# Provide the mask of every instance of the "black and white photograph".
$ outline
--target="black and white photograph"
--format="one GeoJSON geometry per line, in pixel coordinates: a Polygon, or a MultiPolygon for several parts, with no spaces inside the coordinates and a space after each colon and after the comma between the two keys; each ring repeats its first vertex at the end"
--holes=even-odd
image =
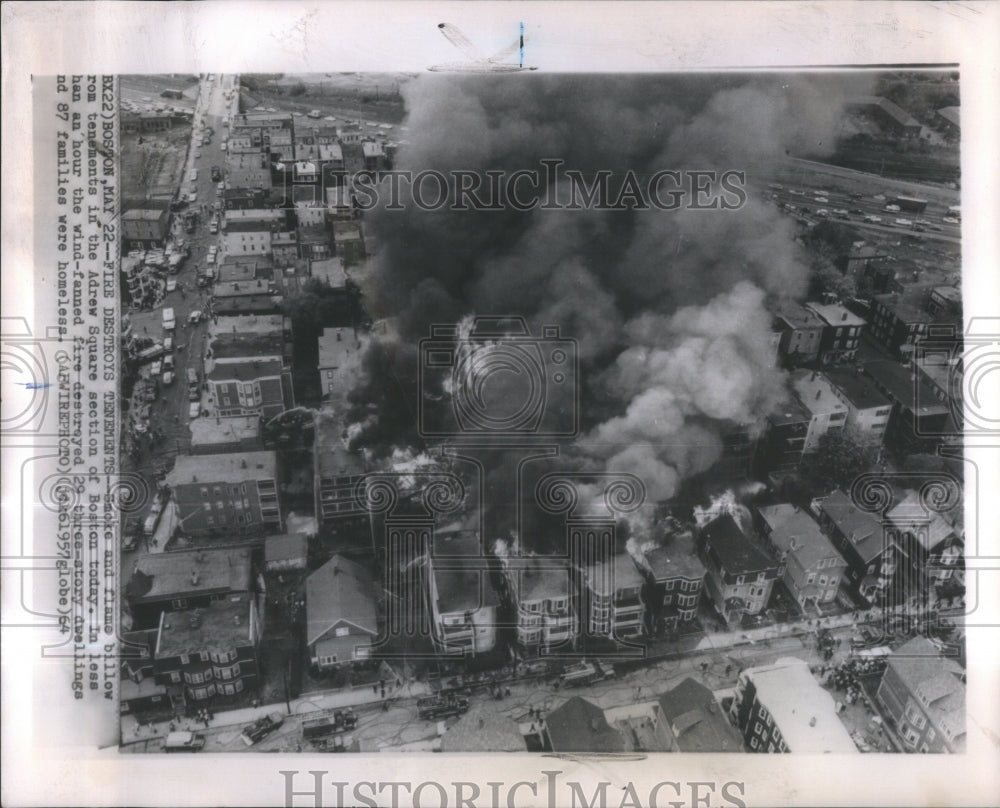
{"type": "MultiPolygon", "coordinates": [[[[228,772],[182,804],[243,804],[254,796],[271,805],[734,806],[816,803],[822,780],[841,804],[991,804],[997,777],[945,795],[940,778],[997,761],[995,541],[997,303],[975,285],[997,257],[988,232],[997,210],[982,165],[984,67],[947,57],[796,59],[700,56],[690,65],[653,50],[660,67],[546,63],[558,31],[533,22],[530,2],[486,24],[422,3],[419,67],[379,46],[367,65],[284,57],[316,27],[310,14],[271,33],[275,55],[163,61],[32,73],[26,123],[35,146],[22,181],[33,185],[34,307],[4,305],[4,426],[5,488],[34,525],[28,540],[4,500],[5,635],[4,746],[24,720],[6,671],[18,648],[39,658],[31,701],[49,687],[70,704],[48,720],[70,724],[65,744],[124,772],[228,772]],[[888,777],[927,775],[888,791],[888,777]]],[[[159,804],[170,796],[111,786],[104,798],[86,786],[85,804],[159,804]]],[[[350,8],[351,30],[378,29],[378,5],[350,8]]],[[[43,804],[41,784],[9,804],[43,804]]]]}

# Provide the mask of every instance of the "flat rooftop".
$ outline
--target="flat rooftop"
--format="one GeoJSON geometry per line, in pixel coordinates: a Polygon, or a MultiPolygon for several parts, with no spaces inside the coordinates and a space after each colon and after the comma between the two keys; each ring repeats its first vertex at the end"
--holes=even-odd
{"type": "Polygon", "coordinates": [[[276,478],[276,453],[272,451],[258,451],[228,454],[192,455],[178,455],[173,470],[166,476],[166,483],[171,486],[202,483],[239,483],[256,480],[276,478]]]}
{"type": "Polygon", "coordinates": [[[841,392],[856,409],[863,410],[888,406],[892,403],[875,385],[871,378],[867,377],[859,371],[852,368],[840,367],[827,369],[823,371],[829,382],[841,392]]]}
{"type": "Polygon", "coordinates": [[[327,410],[322,410],[316,414],[315,421],[314,453],[317,475],[321,478],[332,478],[365,474],[369,470],[361,452],[349,451],[345,434],[346,426],[340,417],[327,410]]]}
{"type": "Polygon", "coordinates": [[[824,321],[831,326],[843,326],[860,327],[866,324],[865,320],[851,312],[842,305],[834,303],[828,304],[818,303],[812,302],[805,305],[814,312],[824,321]]]}
{"type": "Polygon", "coordinates": [[[746,670],[741,675],[755,684],[757,700],[767,708],[791,753],[825,754],[830,753],[859,753],[857,748],[836,712],[833,696],[819,685],[811,673],[807,662],[794,658],[784,658],[771,665],[746,670]]]}
{"type": "Polygon", "coordinates": [[[259,435],[260,418],[255,416],[221,418],[215,417],[200,417],[192,419],[189,423],[192,439],[192,447],[231,444],[235,445],[256,440],[259,435]]]}
{"type": "Polygon", "coordinates": [[[212,381],[221,382],[229,381],[248,382],[270,377],[280,376],[284,366],[280,359],[264,357],[258,358],[228,358],[218,357],[207,374],[207,378],[212,381]]]}
{"type": "Polygon", "coordinates": [[[589,565],[587,570],[588,582],[591,589],[598,594],[605,595],[613,594],[615,590],[643,586],[644,580],[632,557],[627,553],[619,553],[612,560],[610,564],[599,562],[589,565]]]}
{"type": "Polygon", "coordinates": [[[136,562],[131,579],[128,584],[127,599],[137,602],[160,601],[179,595],[208,594],[227,591],[238,592],[246,591],[250,583],[251,569],[251,555],[248,549],[227,548],[210,550],[206,549],[149,554],[136,562]]]}
{"type": "Polygon", "coordinates": [[[758,512],[771,529],[770,539],[774,545],[783,551],[790,551],[807,568],[813,566],[817,561],[833,557],[840,560],[840,555],[828,538],[823,534],[817,522],[805,511],[790,504],[778,504],[760,507],[758,512]]]}
{"type": "Polygon", "coordinates": [[[803,405],[814,415],[825,415],[835,413],[846,413],[849,409],[836,394],[828,380],[820,372],[804,370],[793,373],[791,379],[791,384],[803,405]]]}
{"type": "Polygon", "coordinates": [[[800,303],[794,301],[786,300],[776,305],[773,312],[775,317],[783,320],[790,326],[794,328],[822,328],[825,324],[816,313],[810,310],[800,303]]]}
{"type": "Polygon", "coordinates": [[[864,372],[895,400],[908,409],[913,410],[920,416],[940,414],[949,412],[948,408],[940,403],[930,382],[917,371],[906,367],[900,363],[890,360],[874,360],[864,364],[864,372]]]}
{"type": "Polygon", "coordinates": [[[159,658],[206,650],[224,651],[243,646],[255,644],[254,635],[256,628],[253,624],[252,596],[247,593],[241,593],[193,610],[163,613],[156,651],[159,658]]]}
{"type": "Polygon", "coordinates": [[[661,582],[680,577],[689,580],[703,578],[706,572],[705,566],[697,555],[694,537],[688,530],[668,536],[664,535],[651,547],[643,546],[645,560],[649,566],[656,581],[661,582]]]}

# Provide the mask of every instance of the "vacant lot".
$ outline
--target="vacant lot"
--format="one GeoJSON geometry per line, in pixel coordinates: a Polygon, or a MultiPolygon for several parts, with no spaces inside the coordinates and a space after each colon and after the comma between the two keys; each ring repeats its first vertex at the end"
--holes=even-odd
{"type": "Polygon", "coordinates": [[[192,132],[190,125],[176,125],[172,130],[153,134],[122,133],[121,144],[121,167],[124,199],[142,199],[148,197],[172,197],[182,181],[186,156],[192,132]]]}

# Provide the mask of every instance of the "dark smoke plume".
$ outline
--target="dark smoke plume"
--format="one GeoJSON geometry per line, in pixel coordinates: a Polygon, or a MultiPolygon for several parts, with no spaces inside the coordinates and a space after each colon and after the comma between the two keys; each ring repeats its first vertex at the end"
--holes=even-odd
{"type": "Polygon", "coordinates": [[[637,473],[657,500],[668,498],[682,478],[710,467],[721,452],[720,434],[729,425],[754,421],[783,395],[784,381],[770,350],[767,297],[803,295],[807,284],[807,257],[796,242],[793,223],[760,197],[767,165],[792,154],[832,149],[841,100],[865,90],[856,80],[834,75],[545,76],[508,77],[423,76],[404,87],[409,142],[400,147],[395,168],[422,171],[539,169],[542,159],[557,158],[588,178],[601,170],[647,177],[660,170],[746,171],[748,200],[740,210],[574,210],[424,211],[411,204],[403,187],[404,210],[375,209],[366,221],[378,244],[377,264],[365,291],[374,318],[391,318],[401,338],[370,364],[368,388],[356,392],[354,421],[366,419],[357,443],[385,457],[394,445],[415,443],[417,343],[435,323],[454,322],[469,315],[522,315],[538,335],[542,325],[553,324],[580,343],[583,427],[574,462],[582,466],[637,473]],[[386,405],[375,413],[361,403],[377,399],[386,405]],[[394,404],[384,401],[389,388],[399,391],[394,404]]]}

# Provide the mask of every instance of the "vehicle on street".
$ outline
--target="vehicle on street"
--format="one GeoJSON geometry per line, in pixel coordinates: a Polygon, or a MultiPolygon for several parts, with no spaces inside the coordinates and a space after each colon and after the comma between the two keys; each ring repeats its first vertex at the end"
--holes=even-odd
{"type": "Polygon", "coordinates": [[[164,331],[173,331],[176,325],[174,313],[174,309],[171,307],[163,308],[162,317],[163,327],[164,331]]]}
{"type": "Polygon", "coordinates": [[[142,535],[143,531],[142,521],[137,516],[130,516],[126,521],[122,534],[122,547],[124,551],[129,551],[135,548],[139,539],[142,535]]]}
{"type": "Polygon", "coordinates": [[[820,208],[822,209],[816,209],[815,213],[816,217],[825,218],[829,216],[829,210],[820,208]]]}
{"type": "Polygon", "coordinates": [[[942,220],[945,223],[956,225],[960,224],[960,220],[951,216],[947,217],[943,217],[942,220]]]}
{"type": "Polygon", "coordinates": [[[436,720],[444,717],[463,715],[469,708],[468,699],[449,692],[448,694],[422,698],[417,703],[419,718],[427,720],[436,720]]]}
{"type": "Polygon", "coordinates": [[[165,348],[164,344],[155,341],[151,346],[143,350],[137,355],[136,360],[140,365],[156,360],[163,355],[165,348]]]}
{"type": "Polygon", "coordinates": [[[213,219],[209,225],[209,233],[214,235],[218,233],[218,222],[213,219]]]}
{"type": "Polygon", "coordinates": [[[171,278],[166,280],[166,291],[169,293],[177,290],[177,283],[176,279],[171,278]]]}
{"type": "Polygon", "coordinates": [[[900,205],[890,204],[886,205],[884,209],[888,212],[892,212],[895,213],[901,211],[900,205]]]}
{"type": "Polygon", "coordinates": [[[188,320],[190,324],[197,324],[200,322],[203,315],[200,310],[195,310],[189,313],[188,320]]]}
{"type": "Polygon", "coordinates": [[[882,221],[882,218],[876,215],[866,215],[863,221],[866,223],[878,223],[882,221]]]}
{"type": "Polygon", "coordinates": [[[258,719],[254,722],[245,726],[241,734],[241,738],[247,746],[251,746],[261,741],[283,724],[284,718],[280,713],[275,712],[269,715],[264,716],[258,719]]]}
{"type": "Polygon", "coordinates": [[[172,353],[174,349],[174,344],[173,337],[168,335],[164,338],[163,343],[163,350],[168,353],[172,353]]]}
{"type": "Polygon", "coordinates": [[[143,524],[143,530],[146,536],[152,536],[155,532],[164,511],[169,495],[160,490],[155,496],[151,507],[143,524]]]}
{"type": "Polygon", "coordinates": [[[213,165],[210,170],[211,172],[211,177],[213,182],[219,182],[222,178],[222,172],[218,166],[213,165]]]}
{"type": "Polygon", "coordinates": [[[331,716],[329,715],[313,719],[308,719],[302,722],[302,736],[304,740],[310,741],[326,737],[336,733],[341,733],[356,728],[358,720],[357,716],[351,708],[338,710],[331,716]]]}
{"type": "Polygon", "coordinates": [[[198,177],[198,171],[196,168],[190,170],[188,177],[189,182],[193,183],[197,181],[198,177]]]}
{"type": "Polygon", "coordinates": [[[560,676],[560,680],[565,687],[577,687],[589,685],[595,682],[615,677],[613,669],[605,670],[597,661],[591,662],[585,661],[566,667],[560,676]]]}
{"type": "Polygon", "coordinates": [[[188,416],[190,420],[192,420],[200,416],[200,401],[194,401],[189,403],[188,416]]]}
{"type": "Polygon", "coordinates": [[[906,227],[910,227],[914,224],[912,221],[904,218],[898,218],[900,219],[895,219],[894,223],[898,226],[906,227]]]}
{"type": "Polygon", "coordinates": [[[149,366],[150,372],[151,377],[156,377],[160,375],[162,371],[162,360],[156,360],[149,366]]]}
{"type": "Polygon", "coordinates": [[[162,362],[162,366],[165,371],[170,370],[170,371],[174,370],[174,357],[172,353],[168,353],[163,356],[162,362]]]}
{"type": "Polygon", "coordinates": [[[217,253],[211,250],[210,250],[206,257],[206,263],[210,265],[215,265],[217,253]]]}
{"type": "Polygon", "coordinates": [[[197,192],[192,191],[188,193],[187,197],[189,204],[193,204],[197,202],[197,192]]]}
{"type": "Polygon", "coordinates": [[[829,198],[822,196],[818,196],[814,198],[814,202],[825,204],[829,202],[829,198]]]}
{"type": "Polygon", "coordinates": [[[205,746],[206,740],[204,736],[200,734],[188,731],[176,731],[168,734],[166,738],[164,748],[166,752],[197,752],[205,746]]]}
{"type": "Polygon", "coordinates": [[[172,385],[175,377],[174,371],[165,371],[162,376],[162,383],[166,386],[172,385]]]}

